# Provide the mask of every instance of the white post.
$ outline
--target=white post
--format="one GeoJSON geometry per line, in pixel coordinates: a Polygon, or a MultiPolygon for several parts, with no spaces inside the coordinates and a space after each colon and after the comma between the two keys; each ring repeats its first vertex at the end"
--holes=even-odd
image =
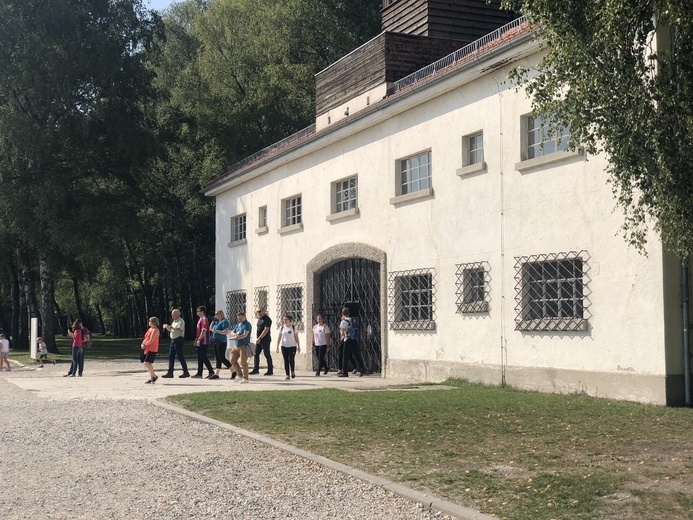
{"type": "Polygon", "coordinates": [[[30,342],[30,346],[31,358],[35,360],[37,357],[37,349],[38,327],[38,317],[32,317],[31,319],[30,342]]]}

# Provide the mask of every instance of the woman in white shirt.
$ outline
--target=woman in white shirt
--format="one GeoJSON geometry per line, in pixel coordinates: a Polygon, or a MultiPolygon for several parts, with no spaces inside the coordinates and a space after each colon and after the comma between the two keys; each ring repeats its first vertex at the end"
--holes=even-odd
{"type": "Polygon", "coordinates": [[[283,324],[279,329],[279,334],[276,351],[279,352],[280,344],[284,360],[284,364],[286,375],[285,380],[289,380],[295,377],[295,356],[300,350],[299,338],[295,328],[292,324],[292,317],[286,314],[283,318],[283,324]]]}
{"type": "Polygon", "coordinates": [[[314,351],[318,359],[318,369],[314,375],[319,376],[322,369],[325,375],[329,370],[326,359],[326,353],[331,349],[331,332],[328,325],[324,322],[324,318],[320,313],[316,317],[317,324],[313,328],[312,342],[314,351]]]}

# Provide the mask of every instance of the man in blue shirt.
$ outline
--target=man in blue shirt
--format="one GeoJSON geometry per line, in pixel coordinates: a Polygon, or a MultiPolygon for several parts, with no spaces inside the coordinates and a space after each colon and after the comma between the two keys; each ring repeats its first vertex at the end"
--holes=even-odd
{"type": "Polygon", "coordinates": [[[252,325],[247,321],[245,312],[239,312],[237,315],[237,322],[231,335],[231,339],[235,341],[235,345],[232,350],[230,359],[232,368],[238,376],[237,381],[241,383],[249,383],[248,377],[249,373],[248,366],[247,346],[250,342],[250,336],[252,329],[252,325]],[[240,366],[238,362],[240,356],[240,366]]]}

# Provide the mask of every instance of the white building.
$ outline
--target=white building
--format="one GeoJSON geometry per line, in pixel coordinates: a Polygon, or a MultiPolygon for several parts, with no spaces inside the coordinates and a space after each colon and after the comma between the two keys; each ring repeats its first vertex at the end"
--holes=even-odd
{"type": "MultiPolygon", "coordinates": [[[[531,116],[530,100],[507,79],[512,67],[537,64],[542,53],[527,24],[518,19],[415,75],[393,82],[387,70],[350,89],[346,78],[365,62],[383,64],[372,57],[399,38],[384,25],[384,33],[318,75],[318,108],[316,126],[256,154],[207,186],[207,195],[216,197],[216,297],[234,316],[237,309],[265,304],[276,323],[285,312],[296,316],[304,347],[318,310],[334,327],[340,307],[347,304],[360,321],[360,350],[371,370],[385,377],[409,377],[417,381],[438,381],[450,377],[563,393],[583,392],[590,395],[662,404],[683,400],[682,350],[678,263],[652,234],[645,257],[627,246],[619,230],[623,220],[605,176],[606,158],[565,150],[566,137],[541,129],[543,122],[531,116]]],[[[397,7],[403,13],[423,0],[384,1],[383,20],[397,7]]],[[[315,361],[303,349],[296,362],[306,369],[315,361]]],[[[459,0],[457,4],[476,9],[485,1],[459,0]]]]}

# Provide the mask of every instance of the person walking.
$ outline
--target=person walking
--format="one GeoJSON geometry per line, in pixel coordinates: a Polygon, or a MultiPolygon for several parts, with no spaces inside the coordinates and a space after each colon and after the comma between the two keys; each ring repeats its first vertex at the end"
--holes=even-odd
{"type": "Polygon", "coordinates": [[[203,378],[203,366],[207,368],[209,373],[208,379],[209,378],[214,375],[214,370],[208,357],[207,351],[209,344],[209,321],[206,315],[206,307],[200,305],[196,310],[198,318],[196,333],[195,347],[197,351],[198,367],[197,373],[191,377],[196,378],[203,378]]]}
{"type": "Polygon", "coordinates": [[[247,346],[250,342],[250,336],[252,329],[252,325],[247,321],[245,312],[240,311],[237,315],[237,322],[231,335],[231,339],[235,341],[235,345],[232,350],[231,359],[232,369],[237,373],[237,380],[241,383],[248,383],[249,381],[247,346]],[[238,361],[240,357],[240,366],[238,361]]]}
{"type": "Polygon", "coordinates": [[[292,322],[292,317],[286,314],[283,318],[283,324],[279,329],[279,336],[276,349],[279,353],[280,344],[284,362],[284,366],[286,375],[285,380],[289,380],[295,378],[295,357],[297,352],[300,352],[300,346],[298,334],[292,322]]]}
{"type": "Polygon", "coordinates": [[[226,358],[227,340],[227,335],[230,325],[222,310],[217,310],[215,313],[215,319],[212,323],[211,327],[212,333],[212,343],[214,350],[216,362],[216,368],[214,374],[210,375],[207,379],[219,379],[219,376],[222,364],[231,370],[231,362],[226,358]]]}
{"type": "MultiPolygon", "coordinates": [[[[356,366],[356,360],[354,356],[357,346],[357,340],[352,337],[351,330],[356,330],[353,320],[350,316],[350,309],[345,306],[342,310],[342,320],[340,323],[340,359],[338,377],[348,377],[349,369],[349,362],[352,361],[356,366]]],[[[360,366],[361,370],[357,370],[356,374],[361,376],[364,368],[360,366]]],[[[355,370],[358,367],[354,366],[355,370]]]]}
{"type": "Polygon", "coordinates": [[[141,347],[143,351],[143,357],[142,361],[150,376],[150,379],[145,382],[145,384],[154,384],[158,378],[153,368],[153,363],[158,352],[160,335],[159,328],[159,320],[155,317],[150,317],[148,323],[149,323],[149,327],[144,337],[141,347]]]}
{"type": "Polygon", "coordinates": [[[260,358],[260,354],[263,353],[267,362],[267,372],[263,375],[268,376],[273,375],[273,363],[271,355],[271,332],[272,320],[266,312],[265,307],[261,306],[256,311],[258,319],[256,325],[256,343],[254,355],[254,367],[250,374],[259,374],[260,358]]]}
{"type": "Polygon", "coordinates": [[[77,375],[82,378],[84,365],[84,346],[85,336],[83,332],[83,328],[81,319],[76,319],[72,325],[72,328],[67,331],[68,335],[72,338],[72,362],[68,373],[63,377],[74,377],[77,375]]]}
{"type": "Polygon", "coordinates": [[[317,324],[313,327],[312,342],[313,351],[316,355],[318,360],[318,368],[315,375],[319,377],[322,369],[325,375],[330,371],[326,360],[326,354],[331,348],[331,332],[328,325],[325,322],[322,314],[318,314],[316,318],[317,324]]]}
{"type": "Polygon", "coordinates": [[[8,358],[10,349],[10,342],[6,337],[4,333],[0,333],[0,369],[1,371],[5,363],[7,366],[6,370],[11,372],[11,369],[8,358]]]}
{"type": "Polygon", "coordinates": [[[48,348],[42,337],[37,337],[37,346],[39,354],[39,360],[40,364],[38,368],[44,368],[44,362],[50,362],[54,365],[56,364],[56,360],[49,359],[48,355],[48,348]]]}
{"type": "Polygon", "coordinates": [[[185,330],[185,323],[181,316],[180,309],[174,309],[171,313],[172,320],[171,324],[164,324],[163,328],[168,331],[170,336],[169,361],[168,372],[160,377],[165,378],[173,378],[174,364],[177,355],[183,372],[178,378],[185,378],[190,377],[187,364],[183,354],[183,350],[185,330]]]}

